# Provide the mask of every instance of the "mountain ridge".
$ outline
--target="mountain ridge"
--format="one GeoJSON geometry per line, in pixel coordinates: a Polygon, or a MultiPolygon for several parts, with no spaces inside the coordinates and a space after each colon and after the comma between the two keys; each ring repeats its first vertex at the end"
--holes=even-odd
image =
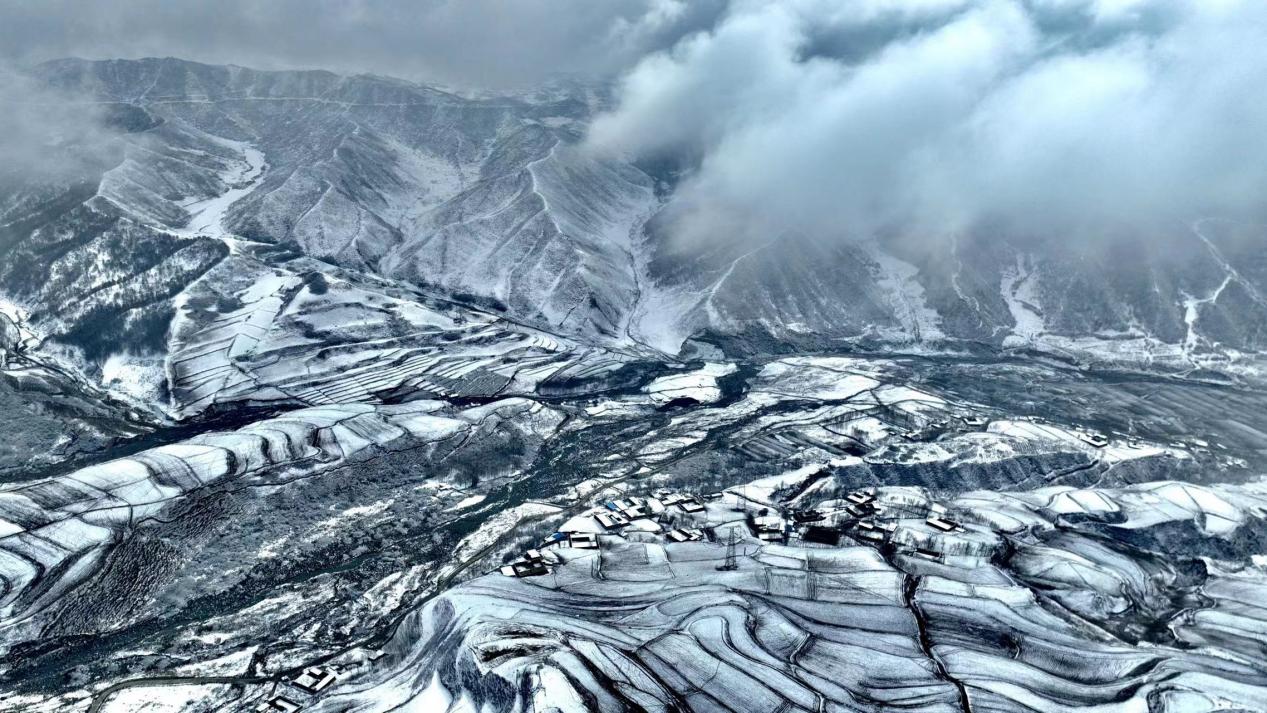
{"type": "MultiPolygon", "coordinates": [[[[1185,244],[1181,260],[1158,253],[1146,239],[1089,250],[977,237],[905,248],[900,241],[823,243],[779,235],[762,244],[677,245],[662,218],[675,199],[665,180],[621,159],[591,155],[583,145],[587,123],[605,104],[601,89],[568,83],[548,92],[468,98],[402,80],[313,70],[262,70],[155,58],[139,60],[53,60],[32,70],[48,88],[126,106],[130,123],[108,143],[119,163],[100,171],[88,211],[125,218],[130,231],[154,231],[159,241],[200,239],[184,207],[228,195],[251,146],[267,162],[257,183],[223,208],[223,227],[227,235],[419,286],[495,308],[535,326],[599,343],[639,341],[670,354],[716,342],[751,353],[804,349],[1033,350],[1088,365],[1256,376],[1267,339],[1266,267],[1231,234],[1253,229],[1239,224],[1205,235],[1162,239],[1166,245],[1185,244]]],[[[63,208],[74,192],[53,188],[17,230],[10,222],[3,242],[20,250],[57,222],[93,224],[93,218],[63,208]]],[[[14,277],[0,280],[0,291],[33,307],[34,322],[54,320],[42,297],[14,277]]],[[[96,247],[103,257],[122,249],[116,285],[137,279],[124,247],[96,247]]],[[[160,291],[174,299],[197,274],[171,269],[182,276],[160,291]]],[[[74,324],[50,330],[80,348],[74,324]]],[[[127,305],[124,321],[139,322],[140,305],[127,305]]],[[[140,350],[163,350],[151,339],[136,341],[140,350]]],[[[0,205],[0,215],[13,215],[19,204],[0,205]]]]}

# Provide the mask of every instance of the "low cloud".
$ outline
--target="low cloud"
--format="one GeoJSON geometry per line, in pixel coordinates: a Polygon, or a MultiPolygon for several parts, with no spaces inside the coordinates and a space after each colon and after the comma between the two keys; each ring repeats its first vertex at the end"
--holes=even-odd
{"type": "MultiPolygon", "coordinates": [[[[936,237],[991,229],[1052,241],[1116,231],[1148,232],[1156,227],[1210,215],[1261,218],[1267,177],[1267,93],[1267,4],[1257,0],[826,0],[531,0],[509,3],[498,0],[278,0],[264,4],[247,0],[114,0],[99,2],[0,0],[0,58],[24,64],[64,56],[97,58],[165,56],[269,68],[316,67],[494,88],[530,85],[560,72],[620,78],[617,107],[594,123],[587,144],[596,151],[619,153],[675,170],[676,192],[662,223],[683,240],[766,239],[792,234],[836,241],[889,234],[936,237]]],[[[101,123],[72,115],[41,122],[38,114],[8,113],[3,151],[25,164],[50,154],[34,147],[81,129],[91,141],[101,123]]]]}
{"type": "Polygon", "coordinates": [[[117,160],[122,147],[117,140],[121,132],[113,128],[107,108],[49,88],[12,69],[0,66],[0,188],[7,190],[38,190],[41,185],[70,183],[94,179],[103,168],[117,160]]]}
{"type": "Polygon", "coordinates": [[[622,79],[617,108],[594,123],[587,143],[597,151],[622,153],[646,160],[690,157],[668,215],[672,233],[684,240],[769,239],[792,233],[823,239],[855,239],[890,234],[936,238],[980,230],[985,224],[1019,237],[1056,241],[1111,232],[1143,231],[1208,215],[1259,217],[1267,194],[1267,93],[1267,4],[1254,0],[864,0],[851,3],[810,0],[735,0],[714,27],[645,57],[622,79]]]}

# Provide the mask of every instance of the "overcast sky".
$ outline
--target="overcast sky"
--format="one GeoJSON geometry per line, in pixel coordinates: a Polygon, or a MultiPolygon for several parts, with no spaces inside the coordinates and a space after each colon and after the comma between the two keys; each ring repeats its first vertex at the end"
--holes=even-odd
{"type": "Polygon", "coordinates": [[[669,46],[684,34],[712,25],[724,6],[724,0],[277,0],[0,0],[0,54],[13,63],[31,63],[59,57],[112,58],[171,56],[213,63],[231,63],[259,68],[322,68],[351,73],[364,72],[463,86],[504,87],[537,82],[554,73],[580,73],[603,77],[623,70],[648,52],[669,46]]]}
{"type": "Polygon", "coordinates": [[[587,144],[596,152],[687,161],[672,213],[677,234],[688,238],[755,238],[788,232],[830,239],[864,237],[883,232],[950,234],[1001,221],[1050,234],[1080,234],[1185,221],[1208,214],[1261,216],[1267,185],[1267,0],[434,0],[330,1],[0,0],[0,59],[21,63],[63,56],[112,57],[168,56],[265,68],[317,67],[479,87],[508,87],[538,82],[555,73],[580,73],[617,80],[617,104],[594,124],[587,144]]]}

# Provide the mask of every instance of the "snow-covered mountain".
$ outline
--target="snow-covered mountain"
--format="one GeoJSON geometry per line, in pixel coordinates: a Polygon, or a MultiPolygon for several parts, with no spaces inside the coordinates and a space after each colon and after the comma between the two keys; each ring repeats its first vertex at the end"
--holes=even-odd
{"type": "Polygon", "coordinates": [[[50,167],[29,173],[0,165],[0,710],[23,711],[713,711],[1251,710],[1267,690],[1261,591],[1267,535],[1267,416],[1259,372],[1267,283],[1260,228],[1208,218],[1163,234],[1045,246],[1018,235],[825,243],[788,235],[688,243],[669,226],[678,201],[673,170],[592,153],[583,142],[588,123],[606,104],[605,89],[564,80],[534,92],[465,97],[388,78],[221,67],[169,60],[49,62],[32,70],[38,84],[91,119],[93,130],[49,136],[50,167]],[[1081,369],[1039,355],[1167,374],[1081,369]]]}
{"type": "Polygon", "coordinates": [[[33,70],[42,84],[106,106],[115,137],[83,174],[54,185],[17,185],[0,203],[0,241],[13,257],[0,270],[0,292],[30,308],[32,322],[100,364],[122,346],[135,353],[166,353],[172,319],[186,289],[245,243],[268,245],[273,261],[302,254],[355,271],[423,288],[558,333],[600,343],[645,344],[675,354],[692,338],[704,338],[750,354],[806,347],[844,349],[897,344],[906,349],[1022,348],[1115,365],[1251,372],[1265,342],[1267,268],[1256,248],[1262,228],[1207,220],[1175,227],[1170,235],[1045,248],[1003,234],[915,246],[893,242],[822,244],[779,235],[764,243],[682,246],[657,218],[674,201],[670,178],[612,158],[597,158],[579,147],[587,122],[604,103],[603,90],[566,82],[539,92],[469,98],[389,78],[210,66],[171,59],[131,61],[55,61],[33,70]]]}

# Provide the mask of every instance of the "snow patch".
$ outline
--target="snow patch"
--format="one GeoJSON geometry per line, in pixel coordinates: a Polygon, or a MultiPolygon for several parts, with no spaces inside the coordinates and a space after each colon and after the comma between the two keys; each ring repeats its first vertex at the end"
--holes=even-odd
{"type": "Polygon", "coordinates": [[[1015,266],[1003,272],[1000,285],[1001,294],[1010,312],[1014,322],[1012,334],[1004,340],[1004,346],[1017,346],[1032,342],[1046,331],[1044,319],[1038,306],[1037,292],[1038,286],[1037,273],[1023,256],[1018,256],[1015,266]]]}
{"type": "Polygon", "coordinates": [[[107,390],[128,400],[148,404],[157,404],[162,402],[167,380],[165,361],[161,356],[140,356],[127,352],[111,354],[101,367],[101,386],[107,390]]]}
{"type": "Polygon", "coordinates": [[[646,386],[644,390],[650,395],[652,402],[659,406],[677,399],[691,399],[701,404],[713,403],[721,398],[721,391],[717,384],[717,378],[736,372],[737,368],[734,364],[724,363],[707,363],[703,368],[687,373],[664,376],[656,379],[646,386]]]}
{"type": "Polygon", "coordinates": [[[182,206],[191,216],[185,227],[173,232],[185,236],[207,235],[218,238],[231,234],[222,223],[229,208],[236,202],[250,193],[256,188],[266,169],[264,154],[246,142],[218,139],[224,144],[242,152],[243,161],[222,174],[221,179],[232,188],[217,196],[193,201],[182,206]]]}
{"type": "Polygon", "coordinates": [[[127,688],[116,693],[100,710],[104,713],[178,713],[199,702],[210,699],[215,696],[215,691],[220,686],[202,685],[184,685],[172,684],[167,685],[127,688]]]}
{"type": "Polygon", "coordinates": [[[920,271],[914,266],[882,251],[878,245],[872,244],[868,252],[876,267],[876,284],[886,292],[893,313],[901,324],[904,332],[917,342],[940,341],[947,337],[942,330],[940,315],[927,304],[924,288],[917,278],[920,271]]]}
{"type": "Polygon", "coordinates": [[[487,495],[479,494],[481,495],[473,495],[465,498],[448,508],[448,510],[461,510],[469,508],[482,503],[487,497],[487,495]]]}
{"type": "Polygon", "coordinates": [[[367,518],[385,511],[395,501],[390,499],[380,501],[367,505],[348,508],[333,516],[322,520],[313,525],[313,529],[319,533],[329,533],[347,525],[350,521],[367,518]]]}

